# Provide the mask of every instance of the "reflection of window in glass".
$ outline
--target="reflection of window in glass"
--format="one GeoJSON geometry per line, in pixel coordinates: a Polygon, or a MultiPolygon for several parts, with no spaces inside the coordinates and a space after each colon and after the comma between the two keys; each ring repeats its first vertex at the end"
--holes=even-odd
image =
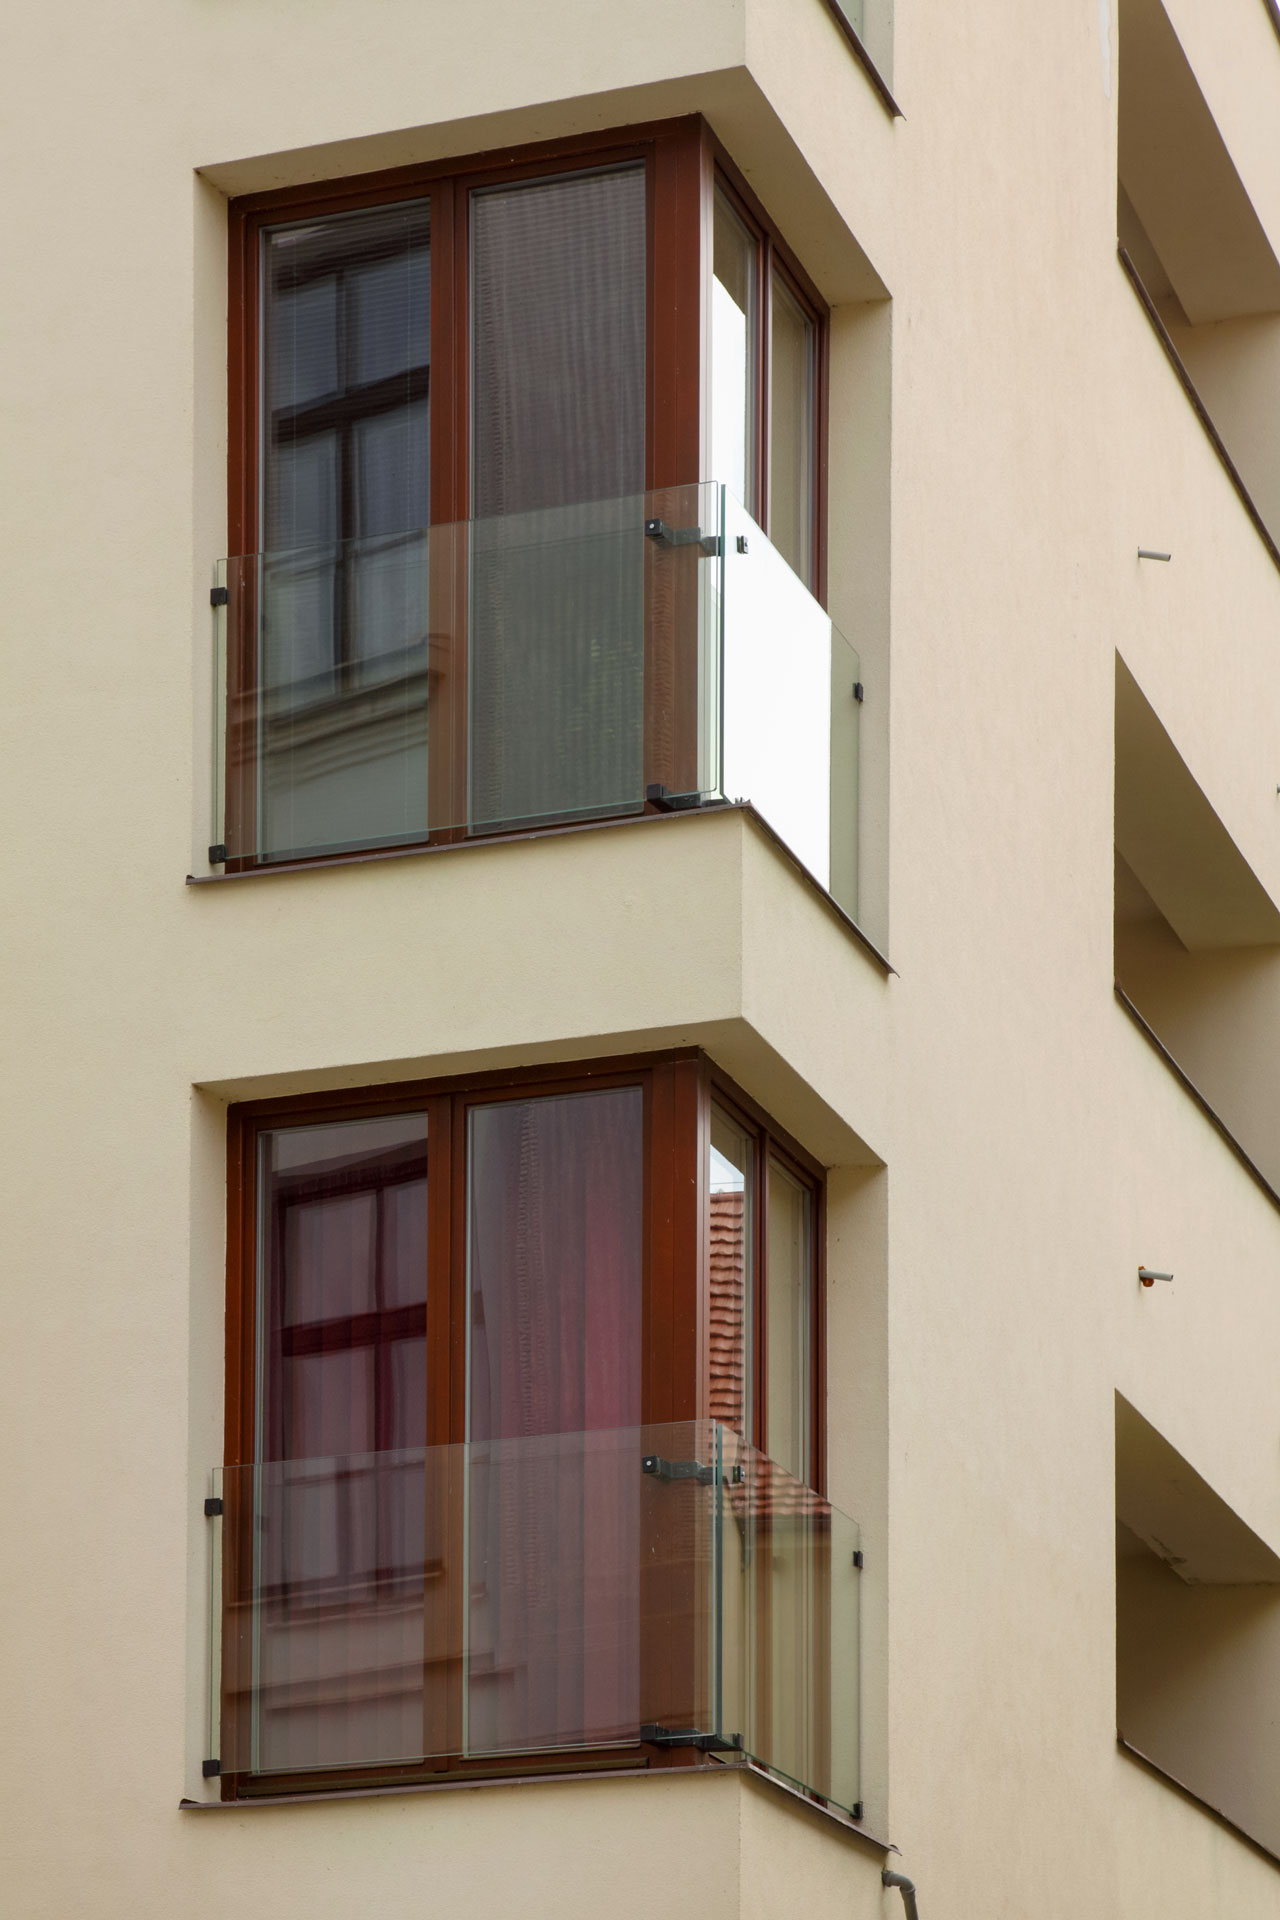
{"type": "Polygon", "coordinates": [[[757,348],[757,243],[730,206],[724,193],[717,190],[714,203],[711,337],[711,435],[712,477],[731,491],[749,511],[755,512],[755,401],[757,348]]]}
{"type": "Polygon", "coordinates": [[[426,1437],[426,1120],[422,1113],[265,1131],[259,1138],[257,1431],[259,1459],[296,1460],[423,1445],[426,1437]]]}
{"type": "Polygon", "coordinates": [[[813,447],[815,328],[775,269],[771,285],[771,355],[769,447],[769,532],[773,543],[803,580],[811,580],[813,551],[812,503],[814,458],[813,447]]]}
{"type": "Polygon", "coordinates": [[[710,1416],[750,1439],[752,1431],[752,1363],[754,1203],[753,1139],[716,1103],[711,1108],[709,1182],[710,1416]]]}
{"type": "Polygon", "coordinates": [[[269,551],[314,547],[326,541],[400,532],[425,526],[428,518],[430,234],[427,202],[420,201],[267,229],[262,236],[263,427],[261,544],[269,551]]]}
{"type": "Polygon", "coordinates": [[[765,1451],[800,1481],[809,1481],[812,1465],[811,1345],[812,1243],[812,1194],[771,1155],[767,1175],[768,1242],[766,1252],[765,1295],[767,1370],[767,1430],[765,1451]]]}
{"type": "Polygon", "coordinates": [[[642,163],[474,191],[470,199],[471,511],[478,519],[642,493],[645,465],[646,173],[642,163]]]}

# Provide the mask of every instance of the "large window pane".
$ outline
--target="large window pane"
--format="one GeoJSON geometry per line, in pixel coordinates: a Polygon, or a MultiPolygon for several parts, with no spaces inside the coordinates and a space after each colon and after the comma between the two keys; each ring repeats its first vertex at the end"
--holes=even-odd
{"type": "Polygon", "coordinates": [[[767,1372],[766,1392],[767,1424],[765,1451],[798,1480],[808,1482],[812,1468],[811,1428],[812,1219],[812,1194],[771,1156],[767,1174],[768,1224],[765,1293],[767,1372]]]}
{"type": "Polygon", "coordinates": [[[423,200],[267,229],[262,240],[261,544],[268,552],[307,547],[332,539],[410,530],[427,524],[427,414],[430,348],[429,209],[423,200]],[[312,499],[284,479],[300,452],[320,437],[336,446],[337,476],[332,498],[312,499]],[[417,450],[409,459],[390,434],[384,440],[388,472],[382,480],[371,469],[367,432],[370,422],[410,422],[417,450]],[[364,517],[370,503],[376,503],[372,521],[364,517]]]}
{"type": "Polygon", "coordinates": [[[255,804],[260,852],[280,856],[375,840],[417,837],[426,831],[428,631],[425,526],[429,517],[430,379],[430,234],[428,202],[415,201],[266,229],[261,242],[262,317],[259,540],[264,555],[258,587],[260,708],[255,804]]]}
{"type": "Polygon", "coordinates": [[[643,1097],[638,1087],[476,1106],[468,1116],[468,1219],[469,1439],[480,1440],[636,1425],[641,1415],[643,1097]]]}
{"type": "Polygon", "coordinates": [[[772,542],[806,584],[812,585],[813,559],[813,441],[815,328],[777,272],[773,273],[771,295],[770,435],[769,440],[769,532],[772,542]]]}
{"type": "Polygon", "coordinates": [[[750,512],[756,512],[755,475],[757,357],[759,349],[756,333],[757,245],[720,190],[716,190],[714,210],[711,334],[711,479],[728,487],[750,512]]]}
{"type": "Polygon", "coordinates": [[[271,1130],[259,1139],[258,1458],[283,1459],[358,1454],[392,1446],[422,1446],[426,1438],[426,1117],[414,1115],[271,1130]]]}
{"type": "Polygon", "coordinates": [[[480,1753],[571,1743],[590,1727],[598,1739],[634,1740],[638,1735],[641,1472],[643,1095],[638,1087],[524,1100],[472,1108],[468,1124],[468,1565],[468,1677],[465,1702],[467,1752],[480,1753]],[[618,1429],[634,1429],[635,1473],[619,1480],[618,1429]],[[576,1434],[583,1438],[568,1446],[552,1436],[576,1434]]]}
{"type": "Polygon", "coordinates": [[[240,1533],[254,1627],[245,1649],[245,1678],[255,1705],[240,1762],[262,1771],[342,1765],[370,1758],[413,1757],[423,1750],[424,1566],[424,1449],[426,1437],[427,1140],[425,1115],[417,1114],[268,1130],[259,1136],[255,1486],[244,1485],[255,1523],[240,1533]]]}
{"type": "Polygon", "coordinates": [[[478,191],[471,197],[471,483],[473,516],[483,518],[641,493],[644,489],[646,244],[644,167],[638,165],[478,191]]]}
{"type": "Polygon", "coordinates": [[[602,815],[643,805],[642,733],[643,715],[646,227],[644,168],[636,166],[479,191],[471,198],[471,558],[469,655],[469,820],[481,829],[575,814],[602,815]]]}

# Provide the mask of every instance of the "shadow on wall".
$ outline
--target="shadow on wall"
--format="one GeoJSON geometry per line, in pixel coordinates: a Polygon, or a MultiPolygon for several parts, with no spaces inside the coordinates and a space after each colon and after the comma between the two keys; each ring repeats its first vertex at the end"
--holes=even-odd
{"type": "Polygon", "coordinates": [[[1243,857],[1122,660],[1117,655],[1115,721],[1115,880],[1114,957],[1116,983],[1267,1182],[1280,1193],[1280,1075],[1275,1049],[1262,1037],[1280,1034],[1280,912],[1243,857]]]}
{"type": "Polygon", "coordinates": [[[1273,430],[1273,397],[1280,385],[1280,262],[1160,0],[1120,0],[1118,239],[1273,541],[1280,543],[1280,438],[1273,430]]]}
{"type": "Polygon", "coordinates": [[[1116,1395],[1116,1639],[1117,1727],[1125,1744],[1274,1855],[1280,1850],[1280,1558],[1128,1402],[1116,1395]]]}

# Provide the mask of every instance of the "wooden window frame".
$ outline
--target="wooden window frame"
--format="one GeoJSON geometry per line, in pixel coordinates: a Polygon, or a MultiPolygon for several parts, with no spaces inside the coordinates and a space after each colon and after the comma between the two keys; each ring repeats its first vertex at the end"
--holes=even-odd
{"type": "MultiPolygon", "coordinates": [[[[448,1286],[427,1293],[427,1446],[448,1445],[466,1438],[466,1123],[472,1107],[506,1100],[639,1086],[643,1089],[643,1336],[641,1418],[645,1425],[710,1419],[708,1183],[711,1102],[730,1109],[758,1142],[755,1177],[765,1188],[770,1153],[813,1191],[814,1307],[811,1335],[814,1489],[824,1490],[823,1169],[698,1049],[678,1050],[240,1103],[228,1113],[225,1462],[231,1470],[255,1464],[258,1291],[257,1202],[259,1137],[273,1128],[424,1112],[428,1120],[427,1258],[431,1271],[448,1274],[448,1286]]],[[[254,1775],[228,1771],[220,1781],[224,1800],[356,1786],[598,1768],[691,1765],[700,1757],[694,1748],[641,1745],[632,1750],[587,1750],[505,1760],[426,1759],[391,1765],[254,1775]]],[[[762,1288],[764,1234],[758,1231],[752,1286],[762,1288]]],[[[235,1541],[223,1543],[228,1565],[235,1559],[235,1541]]]]}

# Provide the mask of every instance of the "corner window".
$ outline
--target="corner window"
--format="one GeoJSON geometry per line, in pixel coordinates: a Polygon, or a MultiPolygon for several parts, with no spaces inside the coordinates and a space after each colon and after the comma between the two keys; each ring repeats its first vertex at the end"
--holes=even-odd
{"type": "Polygon", "coordinates": [[[220,564],[214,824],[209,858],[232,869],[390,846],[418,846],[721,796],[720,606],[725,489],[774,541],[801,601],[821,589],[822,308],[701,123],[693,119],[632,135],[243,199],[231,205],[230,557],[220,564]]]}
{"type": "MultiPolygon", "coordinates": [[[[232,1110],[227,1465],[221,1472],[222,1578],[216,1633],[218,1759],[228,1797],[334,1784],[334,1775],[390,1780],[545,1764],[557,1752],[652,1765],[693,1739],[723,1739],[724,1688],[708,1689],[707,1647],[743,1622],[717,1623],[724,1527],[788,1511],[787,1591],[806,1592],[829,1561],[830,1515],[820,1497],[820,1364],[815,1279],[821,1184],[813,1169],[695,1055],[232,1110]],[[768,1491],[752,1506],[752,1474],[768,1491]]],[[[735,1698],[740,1736],[745,1705],[784,1670],[770,1644],[735,1698]]],[[[806,1748],[787,1767],[819,1774],[821,1754],[806,1748]]]]}

